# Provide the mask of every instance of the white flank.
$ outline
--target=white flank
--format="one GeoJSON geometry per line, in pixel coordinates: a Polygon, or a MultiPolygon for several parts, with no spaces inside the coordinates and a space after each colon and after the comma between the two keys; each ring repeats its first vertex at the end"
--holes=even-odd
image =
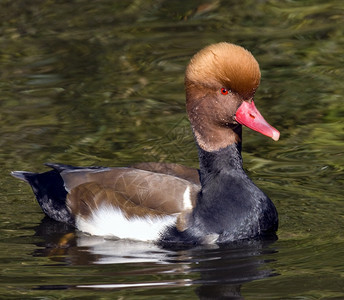
{"type": "Polygon", "coordinates": [[[119,209],[109,206],[103,206],[93,212],[91,216],[87,218],[83,218],[79,216],[76,217],[76,226],[79,230],[93,235],[104,236],[114,236],[123,239],[129,239],[145,241],[153,241],[158,239],[163,231],[168,226],[175,224],[178,215],[172,215],[161,217],[143,217],[145,218],[138,217],[132,218],[128,220],[119,209]]]}
{"type": "Polygon", "coordinates": [[[190,188],[188,185],[183,195],[183,200],[184,208],[185,210],[189,209],[192,209],[193,208],[190,195],[190,188]]]}

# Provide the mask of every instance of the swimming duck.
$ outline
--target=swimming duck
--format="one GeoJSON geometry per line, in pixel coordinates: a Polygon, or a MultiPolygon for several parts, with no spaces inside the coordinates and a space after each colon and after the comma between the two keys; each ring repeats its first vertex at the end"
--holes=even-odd
{"type": "Polygon", "coordinates": [[[249,51],[234,44],[222,42],[208,46],[194,55],[186,69],[185,83],[186,97],[186,108],[198,149],[200,166],[199,170],[172,163],[140,163],[124,168],[98,167],[75,167],[69,165],[46,163],[52,170],[42,173],[36,173],[17,171],[12,172],[13,176],[29,183],[44,213],[52,219],[73,225],[79,230],[88,234],[147,241],[154,241],[163,245],[179,243],[184,244],[219,244],[242,240],[264,238],[275,234],[278,226],[278,217],[276,209],[271,200],[252,182],[243,169],[241,153],[242,124],[275,140],[279,139],[279,132],[267,123],[255,106],[253,98],[260,82],[260,71],[258,63],[249,51]]]}

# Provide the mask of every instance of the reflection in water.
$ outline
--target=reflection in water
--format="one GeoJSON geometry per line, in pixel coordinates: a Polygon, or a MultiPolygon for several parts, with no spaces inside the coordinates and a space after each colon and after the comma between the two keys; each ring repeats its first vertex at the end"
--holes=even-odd
{"type": "Polygon", "coordinates": [[[219,246],[213,245],[175,251],[160,248],[153,244],[135,241],[115,239],[109,239],[102,237],[90,236],[74,231],[73,227],[59,223],[45,217],[36,229],[36,235],[43,240],[37,245],[41,248],[34,251],[34,256],[48,257],[55,262],[59,262],[58,266],[89,266],[102,265],[96,273],[83,274],[91,277],[91,281],[72,285],[42,285],[35,288],[40,289],[115,289],[190,286],[196,286],[195,292],[200,299],[219,298],[223,297],[241,299],[240,289],[243,283],[276,275],[266,264],[272,260],[266,261],[263,256],[270,255],[277,251],[270,247],[272,242],[252,241],[234,245],[219,246]],[[143,276],[143,280],[135,281],[136,276],[143,276]],[[109,274],[106,266],[110,266],[113,271],[109,274]],[[152,276],[156,280],[151,280],[152,276]]]}

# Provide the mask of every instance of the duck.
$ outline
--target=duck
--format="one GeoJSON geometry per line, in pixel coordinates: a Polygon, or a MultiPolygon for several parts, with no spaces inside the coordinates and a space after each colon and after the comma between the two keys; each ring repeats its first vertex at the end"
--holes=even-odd
{"type": "Polygon", "coordinates": [[[242,145],[242,129],[243,125],[276,141],[281,137],[279,131],[270,125],[256,108],[254,100],[255,93],[260,83],[261,75],[259,64],[250,51],[238,45],[226,42],[221,42],[204,47],[192,57],[185,72],[186,109],[198,151],[199,165],[197,169],[175,163],[142,162],[126,167],[78,167],[64,164],[46,163],[51,170],[41,173],[21,171],[12,171],[12,176],[29,183],[44,214],[56,221],[72,225],[79,231],[91,235],[152,242],[165,246],[178,245],[224,244],[238,241],[263,239],[275,236],[278,228],[278,214],[275,206],[268,196],[258,188],[244,171],[241,153],[242,145]]]}

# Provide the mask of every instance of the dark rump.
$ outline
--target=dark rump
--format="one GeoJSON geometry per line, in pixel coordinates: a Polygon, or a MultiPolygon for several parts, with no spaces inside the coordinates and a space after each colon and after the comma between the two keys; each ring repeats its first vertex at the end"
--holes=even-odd
{"type": "Polygon", "coordinates": [[[69,210],[66,205],[66,198],[67,192],[64,187],[64,183],[62,178],[57,170],[52,170],[47,172],[41,173],[36,173],[17,171],[12,172],[11,175],[30,184],[32,189],[41,208],[46,215],[55,220],[69,224],[74,225],[74,217],[70,214],[69,210]]]}

